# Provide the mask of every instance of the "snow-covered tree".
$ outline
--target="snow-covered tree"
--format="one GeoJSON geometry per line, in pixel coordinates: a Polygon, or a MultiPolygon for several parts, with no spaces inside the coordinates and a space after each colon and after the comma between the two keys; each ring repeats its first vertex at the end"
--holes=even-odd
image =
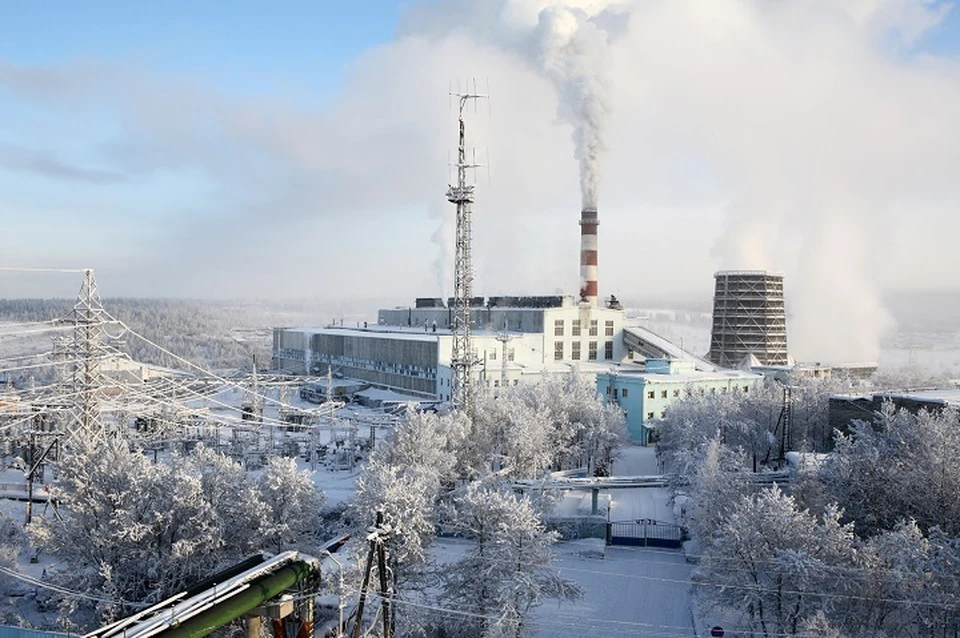
{"type": "Polygon", "coordinates": [[[857,423],[848,435],[838,434],[835,452],[821,470],[821,476],[829,495],[843,507],[848,518],[856,522],[858,535],[869,536],[892,528],[901,520],[913,518],[924,531],[937,526],[947,534],[960,535],[960,465],[955,460],[960,457],[960,424],[956,410],[947,410],[937,413],[921,412],[915,415],[886,403],[872,424],[857,423]]]}
{"type": "Polygon", "coordinates": [[[547,376],[535,385],[512,387],[495,395],[481,394],[474,420],[477,435],[488,439],[489,455],[507,476],[533,478],[545,469],[567,469],[584,466],[592,475],[608,474],[616,452],[627,438],[623,412],[616,406],[606,406],[593,385],[574,372],[568,374],[547,376]]]}
{"type": "Polygon", "coordinates": [[[820,520],[798,509],[793,499],[774,486],[752,496],[742,497],[715,533],[712,543],[707,546],[697,579],[702,596],[715,605],[745,612],[748,629],[764,636],[797,635],[801,621],[821,610],[829,610],[844,581],[843,569],[852,566],[853,554],[853,526],[840,524],[840,511],[830,506],[820,520]]]}
{"type": "MultiPolygon", "coordinates": [[[[430,583],[427,577],[429,544],[436,534],[437,518],[436,514],[437,502],[445,485],[452,485],[457,465],[457,456],[453,448],[463,437],[465,423],[460,415],[452,414],[439,417],[435,414],[409,412],[394,429],[393,435],[372,453],[363,472],[357,480],[355,495],[349,510],[357,525],[365,527],[374,524],[377,512],[383,512],[385,525],[390,531],[385,540],[389,566],[389,575],[395,597],[406,598],[415,589],[422,589],[430,583]]],[[[417,613],[406,613],[412,609],[400,605],[393,608],[394,620],[400,630],[406,630],[411,623],[418,624],[417,613]]]]}
{"type": "Polygon", "coordinates": [[[815,614],[802,620],[800,626],[799,635],[820,638],[846,638],[845,634],[835,627],[822,611],[817,611],[815,614]]]}
{"type": "Polygon", "coordinates": [[[456,499],[455,512],[451,521],[452,527],[470,538],[473,544],[468,556],[444,571],[444,601],[476,615],[459,617],[453,630],[459,636],[522,636],[529,633],[529,611],[547,598],[572,599],[579,597],[580,591],[573,583],[561,577],[552,565],[553,557],[550,547],[558,538],[557,532],[546,531],[536,507],[530,499],[497,487],[474,482],[456,499]]]}
{"type": "MultiPolygon", "coordinates": [[[[0,515],[0,567],[11,570],[17,570],[17,556],[25,545],[25,538],[19,523],[5,515],[0,515]]],[[[14,604],[14,594],[22,594],[25,588],[23,583],[8,575],[0,572],[0,624],[19,625],[23,620],[20,612],[14,604]]]]}
{"type": "Polygon", "coordinates": [[[351,511],[360,524],[371,525],[378,511],[383,513],[385,522],[392,531],[388,547],[396,578],[402,578],[406,570],[417,568],[425,562],[427,547],[436,530],[435,506],[443,483],[451,480],[457,457],[449,447],[447,427],[453,417],[439,417],[433,414],[408,412],[404,419],[397,425],[391,438],[372,453],[364,471],[357,480],[351,511]]]}
{"type": "Polygon", "coordinates": [[[702,464],[696,470],[685,491],[689,494],[685,508],[685,520],[688,528],[696,539],[703,543],[711,542],[714,534],[743,496],[748,493],[749,486],[739,456],[721,444],[718,439],[714,439],[707,446],[702,464]]]}
{"type": "MultiPolygon", "coordinates": [[[[65,457],[51,495],[59,502],[58,512],[36,517],[30,529],[34,544],[59,558],[64,564],[53,576],[71,588],[99,593],[108,598],[137,602],[155,602],[189,586],[226,563],[233,562],[255,549],[276,549],[278,540],[273,525],[261,526],[259,517],[282,514],[273,520],[280,529],[288,530],[288,517],[306,516],[316,502],[301,483],[294,481],[290,493],[272,495],[281,502],[267,503],[255,484],[230,461],[203,449],[197,457],[175,457],[168,463],[155,463],[120,439],[110,439],[98,445],[84,444],[65,457]]],[[[285,468],[281,468],[265,483],[292,486],[285,468]]],[[[99,610],[107,617],[120,611],[112,606],[99,610]]]]}
{"type": "Polygon", "coordinates": [[[260,501],[265,504],[266,516],[261,519],[262,540],[278,552],[287,549],[299,549],[309,551],[316,545],[321,524],[320,511],[324,502],[324,495],[317,489],[310,476],[310,471],[298,471],[295,459],[283,457],[270,457],[256,487],[260,501]]]}

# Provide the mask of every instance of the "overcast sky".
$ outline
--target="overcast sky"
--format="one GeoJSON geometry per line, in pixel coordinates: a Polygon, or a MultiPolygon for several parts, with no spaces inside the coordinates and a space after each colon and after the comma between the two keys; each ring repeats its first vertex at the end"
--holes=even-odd
{"type": "MultiPolygon", "coordinates": [[[[807,354],[813,341],[869,358],[889,322],[880,300],[884,289],[960,289],[960,115],[960,18],[950,4],[928,0],[640,0],[458,0],[410,2],[362,1],[196,3],[64,2],[16,3],[3,9],[0,38],[0,266],[93,267],[107,296],[317,297],[398,297],[450,294],[453,209],[444,199],[457,125],[446,92],[475,79],[492,100],[467,115],[469,146],[489,168],[478,169],[474,227],[477,294],[577,292],[580,187],[567,85],[556,77],[574,67],[601,92],[599,129],[600,294],[633,298],[688,292],[709,298],[717,268],[782,270],[794,316],[790,338],[807,354]],[[558,70],[548,46],[586,41],[592,42],[558,70]]],[[[1,275],[0,297],[73,294],[75,286],[38,277],[1,275]]]]}

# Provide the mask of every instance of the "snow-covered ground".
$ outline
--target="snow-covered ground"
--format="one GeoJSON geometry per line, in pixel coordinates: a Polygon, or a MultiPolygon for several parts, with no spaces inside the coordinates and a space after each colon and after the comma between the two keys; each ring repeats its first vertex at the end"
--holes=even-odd
{"type": "MultiPolygon", "coordinates": [[[[535,635],[543,637],[628,636],[690,637],[695,636],[689,590],[691,568],[680,551],[616,547],[605,547],[602,540],[586,539],[559,543],[555,546],[556,566],[563,577],[576,582],[583,591],[583,597],[576,602],[548,600],[532,612],[535,635]]],[[[470,541],[444,538],[434,543],[431,553],[439,563],[451,563],[463,558],[470,549],[470,541]]]]}
{"type": "MultiPolygon", "coordinates": [[[[547,601],[533,613],[539,636],[694,636],[690,587],[691,568],[682,552],[658,549],[605,546],[602,539],[583,539],[559,543],[555,546],[556,564],[563,576],[576,582],[584,592],[583,598],[576,602],[547,601]]],[[[643,488],[602,490],[600,496],[601,515],[605,513],[609,502],[611,521],[648,518],[674,523],[673,509],[667,488],[643,488]]],[[[655,448],[626,445],[613,467],[613,476],[656,475],[658,471],[655,448]]],[[[567,492],[558,507],[561,516],[590,514],[591,495],[589,490],[567,492]]],[[[439,551],[445,554],[466,549],[455,541],[442,540],[439,551]]]]}
{"type": "Polygon", "coordinates": [[[600,547],[604,552],[604,559],[592,558],[566,551],[566,546],[578,543],[561,543],[557,549],[557,565],[563,576],[578,583],[585,594],[578,602],[545,602],[534,614],[539,635],[563,637],[598,636],[693,636],[689,578],[691,569],[682,553],[673,551],[622,547],[600,547]]]}
{"type": "Polygon", "coordinates": [[[656,458],[656,448],[629,444],[622,447],[611,471],[614,476],[648,476],[660,474],[656,458]]]}

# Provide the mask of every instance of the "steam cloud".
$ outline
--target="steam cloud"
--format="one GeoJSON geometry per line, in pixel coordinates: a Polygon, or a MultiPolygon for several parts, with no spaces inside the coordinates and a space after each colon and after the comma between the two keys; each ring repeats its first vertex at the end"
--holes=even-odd
{"type": "MultiPolygon", "coordinates": [[[[444,22],[432,24],[440,38],[467,31],[478,41],[492,43],[526,60],[557,91],[559,120],[572,125],[583,207],[596,207],[608,129],[618,123],[617,136],[626,148],[644,140],[648,172],[664,175],[651,157],[684,157],[722,187],[726,227],[713,242],[713,265],[718,268],[780,270],[786,275],[791,351],[800,360],[876,359],[893,322],[884,307],[876,273],[883,268],[874,247],[885,240],[879,223],[889,206],[926,182],[944,185],[942,169],[916,170],[916,161],[935,168],[957,153],[931,132],[945,129],[947,107],[934,109],[911,97],[912,90],[934,91],[940,104],[958,103],[957,92],[943,88],[955,68],[926,61],[892,63],[882,50],[892,41],[906,47],[941,20],[951,5],[933,0],[831,0],[770,5],[728,0],[706,3],[672,0],[647,3],[601,0],[452,0],[444,22]],[[633,123],[613,122],[610,95],[615,88],[619,112],[629,111],[633,123]],[[895,81],[905,92],[896,93],[889,84],[895,81]],[[631,81],[638,74],[645,79],[641,85],[631,81]]],[[[634,163],[634,154],[617,144],[614,176],[624,180],[623,162],[634,163]]],[[[684,197],[683,185],[671,197],[684,197]]]]}

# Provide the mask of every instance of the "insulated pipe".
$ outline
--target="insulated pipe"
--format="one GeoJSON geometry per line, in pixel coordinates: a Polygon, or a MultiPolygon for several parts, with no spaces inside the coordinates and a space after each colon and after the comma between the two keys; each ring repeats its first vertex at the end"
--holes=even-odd
{"type": "Polygon", "coordinates": [[[282,568],[276,572],[250,583],[246,589],[213,607],[174,626],[155,634],[164,638],[200,638],[242,616],[271,599],[279,595],[300,581],[309,577],[313,569],[307,562],[297,561],[282,568]]]}
{"type": "Polygon", "coordinates": [[[598,244],[597,238],[598,214],[596,208],[584,208],[581,212],[580,224],[581,230],[580,275],[580,300],[593,306],[597,306],[598,300],[598,244]]]}

